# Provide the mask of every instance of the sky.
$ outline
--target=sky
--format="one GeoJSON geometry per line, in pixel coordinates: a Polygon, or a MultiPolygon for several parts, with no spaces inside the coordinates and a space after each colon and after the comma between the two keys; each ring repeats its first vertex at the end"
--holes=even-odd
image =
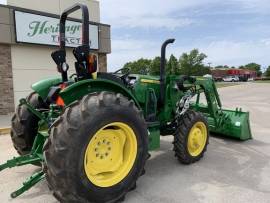
{"type": "MultiPolygon", "coordinates": [[[[125,0],[99,0],[101,11],[101,23],[111,24],[112,53],[108,55],[108,70],[112,71],[122,67],[126,62],[143,58],[152,58],[160,55],[160,47],[163,41],[169,38],[175,38],[176,42],[168,47],[167,57],[173,53],[178,59],[183,52],[188,52],[193,49],[197,48],[208,56],[204,63],[212,63],[212,66],[221,65],[238,66],[253,62],[261,64],[263,68],[267,67],[270,63],[270,0],[165,0],[135,0],[131,1],[125,0]]],[[[0,0],[0,3],[5,3],[7,0],[0,0]]]]}
{"type": "Polygon", "coordinates": [[[221,65],[238,66],[252,62],[260,63],[263,67],[270,65],[270,0],[174,0],[136,0],[132,1],[122,0],[100,0],[101,14],[101,22],[111,24],[112,52],[108,57],[108,70],[112,71],[122,67],[124,63],[141,58],[151,58],[160,55],[160,47],[163,41],[169,38],[175,38],[176,42],[168,48],[167,57],[173,53],[178,59],[183,52],[188,52],[193,49],[197,48],[208,56],[204,63],[210,63],[214,66],[221,65]]]}

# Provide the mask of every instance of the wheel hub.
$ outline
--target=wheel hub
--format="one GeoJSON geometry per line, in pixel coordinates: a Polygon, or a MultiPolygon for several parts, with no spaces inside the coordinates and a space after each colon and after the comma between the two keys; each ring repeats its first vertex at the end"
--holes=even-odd
{"type": "Polygon", "coordinates": [[[205,124],[201,122],[198,122],[194,124],[190,131],[188,138],[188,147],[187,147],[190,154],[190,155],[194,156],[198,156],[203,150],[206,144],[207,136],[207,130],[205,124]]]}
{"type": "Polygon", "coordinates": [[[128,173],[131,169],[134,163],[136,157],[137,151],[137,144],[136,137],[132,129],[127,125],[123,123],[113,123],[104,127],[98,131],[92,138],[87,148],[85,155],[85,170],[88,177],[91,182],[101,187],[107,187],[116,184],[122,180],[128,173]]]}

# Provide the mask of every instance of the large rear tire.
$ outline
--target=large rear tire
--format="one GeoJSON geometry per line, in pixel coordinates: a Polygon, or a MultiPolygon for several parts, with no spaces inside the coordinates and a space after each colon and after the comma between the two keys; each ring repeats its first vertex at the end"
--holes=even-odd
{"type": "Polygon", "coordinates": [[[49,187],[53,192],[54,196],[61,202],[115,202],[124,198],[125,194],[130,190],[134,188],[137,180],[143,171],[146,160],[148,156],[148,136],[146,123],[134,103],[121,95],[107,92],[102,92],[85,96],[82,100],[74,103],[65,109],[64,113],[52,126],[50,130],[50,135],[44,146],[44,158],[45,156],[44,170],[49,187]]]}
{"type": "MultiPolygon", "coordinates": [[[[13,116],[11,122],[11,137],[14,147],[20,155],[24,155],[29,153],[31,151],[33,144],[35,138],[37,134],[39,118],[29,111],[25,105],[19,106],[21,105],[17,106],[16,111],[13,116]]],[[[33,92],[25,99],[35,108],[45,108],[46,106],[44,102],[42,100],[37,93],[33,92]]]]}
{"type": "Polygon", "coordinates": [[[196,112],[189,109],[184,115],[174,135],[174,143],[173,141],[174,147],[175,155],[181,163],[186,164],[190,164],[200,160],[203,156],[207,149],[207,146],[209,142],[209,135],[208,124],[206,119],[202,113],[196,112]]]}

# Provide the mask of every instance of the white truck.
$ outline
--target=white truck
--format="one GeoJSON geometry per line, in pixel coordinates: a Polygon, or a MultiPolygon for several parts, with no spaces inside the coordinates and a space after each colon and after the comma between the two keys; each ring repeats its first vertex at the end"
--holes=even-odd
{"type": "Polygon", "coordinates": [[[237,76],[227,76],[223,78],[223,81],[226,82],[239,82],[239,77],[237,76]]]}

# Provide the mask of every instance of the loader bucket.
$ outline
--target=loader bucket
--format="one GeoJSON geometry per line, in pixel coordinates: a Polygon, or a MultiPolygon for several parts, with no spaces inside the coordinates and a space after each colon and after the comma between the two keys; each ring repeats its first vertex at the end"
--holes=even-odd
{"type": "Polygon", "coordinates": [[[252,139],[252,135],[250,125],[249,116],[249,112],[242,112],[241,107],[239,110],[237,107],[235,111],[231,110],[221,110],[218,114],[218,118],[214,119],[213,117],[209,116],[208,117],[210,132],[219,134],[225,136],[234,138],[242,140],[245,140],[252,139]]]}
{"type": "Polygon", "coordinates": [[[210,79],[201,78],[197,78],[196,83],[197,87],[199,90],[196,97],[196,101],[191,101],[191,108],[197,111],[203,113],[207,117],[209,125],[209,129],[211,133],[213,133],[228,137],[244,140],[252,139],[252,135],[250,125],[249,116],[249,112],[243,112],[241,108],[236,108],[234,111],[225,109],[222,108],[222,103],[217,90],[214,80],[210,79]],[[205,98],[201,99],[201,94],[205,96],[205,98]]]}

